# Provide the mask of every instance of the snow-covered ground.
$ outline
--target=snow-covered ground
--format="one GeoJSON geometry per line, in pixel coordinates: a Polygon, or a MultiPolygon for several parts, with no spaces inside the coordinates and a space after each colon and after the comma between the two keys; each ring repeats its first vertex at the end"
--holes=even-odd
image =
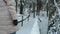
{"type": "MultiPolygon", "coordinates": [[[[38,21],[38,16],[36,16],[35,18],[33,18],[33,14],[32,13],[30,14],[31,16],[29,17],[29,21],[28,20],[26,20],[23,22],[23,26],[21,27],[21,23],[18,24],[18,27],[19,27],[19,31],[16,32],[16,34],[47,34],[47,28],[48,28],[48,17],[46,17],[46,13],[44,11],[43,13],[45,16],[43,17],[41,13],[39,18],[41,19],[41,22],[38,23],[37,21],[38,21]],[[42,16],[42,17],[41,16],[42,16]]],[[[21,19],[21,16],[19,16],[19,18],[18,18],[19,21],[21,19]]],[[[24,20],[26,18],[26,15],[24,16],[24,20]]],[[[42,13],[42,12],[41,12],[42,13]]]]}
{"type": "Polygon", "coordinates": [[[40,19],[43,21],[40,23],[40,28],[41,34],[47,34],[48,28],[48,18],[44,18],[40,19]]]}
{"type": "MultiPolygon", "coordinates": [[[[37,18],[33,18],[32,15],[31,15],[28,22],[27,20],[23,22],[25,23],[24,24],[21,28],[21,23],[18,24],[19,29],[20,30],[15,33],[17,34],[40,34],[39,27],[37,22],[37,18]]],[[[20,19],[21,19],[21,18],[20,17],[20,19]]]]}
{"type": "Polygon", "coordinates": [[[41,34],[47,34],[48,28],[48,18],[46,14],[47,14],[46,11],[41,10],[39,18],[40,18],[41,22],[39,22],[39,26],[41,34]]]}

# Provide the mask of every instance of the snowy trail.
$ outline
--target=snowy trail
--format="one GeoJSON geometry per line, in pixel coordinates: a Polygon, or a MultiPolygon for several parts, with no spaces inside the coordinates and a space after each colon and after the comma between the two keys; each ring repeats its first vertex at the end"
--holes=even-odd
{"type": "Polygon", "coordinates": [[[37,18],[36,20],[31,31],[31,34],[40,34],[39,26],[37,20],[38,22],[37,18]]]}
{"type": "MultiPolygon", "coordinates": [[[[20,30],[19,28],[19,32],[18,30],[16,34],[30,34],[34,33],[34,30],[32,29],[36,29],[36,27],[34,25],[38,23],[36,23],[37,21],[37,19],[32,17],[32,14],[31,17],[30,16],[29,21],[24,21],[24,23],[23,27],[20,27],[19,25],[20,30]],[[27,23],[26,24],[26,22],[27,22],[27,23]]],[[[37,30],[38,32],[39,29],[38,27],[37,30]]],[[[37,33],[36,32],[36,34],[37,34],[37,33]]],[[[38,33],[38,34],[39,34],[40,33],[38,33]]],[[[36,25],[36,26],[37,26],[37,25],[36,25]]]]}
{"type": "Polygon", "coordinates": [[[40,19],[43,21],[40,23],[41,34],[47,34],[48,22],[48,18],[44,18],[40,19]]]}

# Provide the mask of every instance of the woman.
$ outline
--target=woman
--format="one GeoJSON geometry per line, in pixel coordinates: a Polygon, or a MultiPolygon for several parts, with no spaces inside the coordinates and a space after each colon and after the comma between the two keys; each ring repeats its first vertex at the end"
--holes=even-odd
{"type": "Polygon", "coordinates": [[[15,0],[0,0],[0,34],[9,34],[17,31],[18,30],[17,23],[18,25],[17,17],[15,9],[15,0]]]}

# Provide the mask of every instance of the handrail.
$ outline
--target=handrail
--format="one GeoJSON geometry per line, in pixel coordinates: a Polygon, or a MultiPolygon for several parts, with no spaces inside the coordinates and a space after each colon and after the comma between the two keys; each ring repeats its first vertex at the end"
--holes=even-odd
{"type": "Polygon", "coordinates": [[[26,19],[30,17],[30,15],[29,15],[24,19],[17,22],[19,23],[26,20],[26,19]]]}

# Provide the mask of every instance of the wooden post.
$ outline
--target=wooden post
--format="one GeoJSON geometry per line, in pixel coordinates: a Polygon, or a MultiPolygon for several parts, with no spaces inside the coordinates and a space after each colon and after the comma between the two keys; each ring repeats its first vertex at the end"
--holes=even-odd
{"type": "Polygon", "coordinates": [[[28,19],[29,22],[30,12],[28,16],[29,16],[28,19]]]}
{"type": "Polygon", "coordinates": [[[22,21],[21,26],[23,26],[23,15],[22,17],[22,21]]]}

